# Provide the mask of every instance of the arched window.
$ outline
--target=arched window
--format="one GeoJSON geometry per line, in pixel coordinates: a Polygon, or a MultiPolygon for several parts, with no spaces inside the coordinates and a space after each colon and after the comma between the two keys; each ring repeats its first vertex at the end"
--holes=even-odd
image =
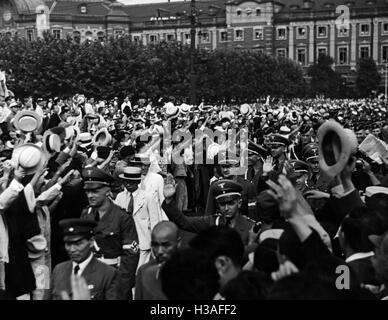
{"type": "Polygon", "coordinates": [[[87,31],[85,34],[87,40],[90,41],[91,41],[93,37],[93,33],[91,31],[87,31]]]}
{"type": "Polygon", "coordinates": [[[241,16],[242,14],[242,10],[241,9],[237,9],[236,14],[237,12],[237,16],[241,16]]]}
{"type": "Polygon", "coordinates": [[[260,16],[261,14],[261,9],[257,8],[259,9],[256,9],[256,16],[260,16]]]}
{"type": "Polygon", "coordinates": [[[76,43],[80,43],[81,41],[81,35],[79,31],[74,31],[73,34],[73,38],[76,43]]]}
{"type": "Polygon", "coordinates": [[[105,33],[102,31],[101,31],[97,33],[98,40],[101,42],[104,42],[105,38],[105,33]]]}

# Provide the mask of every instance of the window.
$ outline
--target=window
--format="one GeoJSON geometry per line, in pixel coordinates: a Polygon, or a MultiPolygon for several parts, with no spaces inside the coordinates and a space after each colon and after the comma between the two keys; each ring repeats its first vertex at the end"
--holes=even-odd
{"type": "Polygon", "coordinates": [[[242,41],[244,40],[244,36],[243,31],[242,29],[237,29],[239,30],[235,30],[235,39],[233,40],[238,41],[242,41]]]}
{"type": "Polygon", "coordinates": [[[74,31],[73,34],[74,41],[79,44],[81,41],[81,36],[80,32],[76,31],[74,31]]]}
{"type": "Polygon", "coordinates": [[[87,9],[86,5],[81,5],[80,8],[80,13],[85,14],[87,13],[87,9]]]}
{"type": "Polygon", "coordinates": [[[345,37],[349,36],[349,29],[344,26],[341,26],[338,30],[338,37],[345,37]]]}
{"type": "Polygon", "coordinates": [[[220,42],[224,42],[228,41],[228,36],[227,31],[220,31],[220,42]]]}
{"type": "Polygon", "coordinates": [[[321,55],[327,55],[327,48],[325,47],[318,47],[317,50],[317,55],[318,59],[321,55]]]}
{"type": "Polygon", "coordinates": [[[338,50],[338,56],[339,64],[341,65],[348,64],[348,48],[346,47],[339,47],[338,50]]]}
{"type": "Polygon", "coordinates": [[[286,38],[286,28],[284,27],[280,27],[278,28],[277,29],[277,40],[285,40],[286,38]]]}
{"type": "Polygon", "coordinates": [[[61,30],[57,29],[53,29],[53,35],[55,39],[61,39],[61,30]]]}
{"type": "Polygon", "coordinates": [[[297,30],[297,39],[305,39],[307,36],[306,27],[298,27],[297,30]]]}
{"type": "Polygon", "coordinates": [[[99,41],[102,42],[104,42],[105,38],[105,36],[104,32],[100,31],[101,32],[98,32],[97,36],[99,41]]]}
{"type": "Polygon", "coordinates": [[[167,38],[166,36],[167,40],[168,42],[169,40],[169,42],[174,40],[175,38],[174,34],[167,34],[167,38]]]}
{"type": "Polygon", "coordinates": [[[360,36],[369,36],[370,32],[370,25],[368,24],[361,24],[360,27],[360,36]]]}
{"type": "Polygon", "coordinates": [[[386,46],[382,46],[382,51],[381,62],[386,63],[388,63],[388,45],[384,45],[386,46]]]}
{"type": "Polygon", "coordinates": [[[241,16],[242,14],[242,10],[240,9],[239,8],[236,12],[237,16],[241,16]]]}
{"type": "Polygon", "coordinates": [[[209,32],[202,32],[201,35],[201,42],[204,43],[210,43],[210,36],[209,32]]]}
{"type": "Polygon", "coordinates": [[[27,30],[27,40],[30,42],[32,42],[34,38],[34,31],[30,29],[31,30],[27,30]]]}
{"type": "Polygon", "coordinates": [[[362,59],[369,58],[370,56],[370,47],[368,46],[360,46],[359,57],[362,59]]]}
{"type": "Polygon", "coordinates": [[[318,26],[317,31],[317,37],[320,38],[326,38],[327,36],[327,26],[318,26]]]}
{"type": "Polygon", "coordinates": [[[279,58],[285,58],[286,56],[286,49],[282,48],[278,49],[276,49],[276,56],[279,58]]]}
{"type": "Polygon", "coordinates": [[[254,40],[263,40],[264,38],[263,28],[255,28],[254,31],[254,40]]]}
{"type": "Polygon", "coordinates": [[[298,48],[297,51],[297,60],[301,65],[305,65],[306,63],[306,49],[304,48],[298,48]]]}
{"type": "Polygon", "coordinates": [[[382,34],[384,35],[388,35],[388,22],[384,22],[383,24],[382,22],[382,34]]]}
{"type": "Polygon", "coordinates": [[[133,35],[133,42],[134,42],[138,44],[141,42],[141,36],[139,35],[133,35]]]}
{"type": "Polygon", "coordinates": [[[191,42],[191,37],[190,33],[185,33],[183,36],[183,40],[184,44],[190,44],[191,42]]]}
{"type": "Polygon", "coordinates": [[[150,35],[149,38],[150,43],[156,43],[157,41],[157,35],[150,35]]]}
{"type": "Polygon", "coordinates": [[[92,40],[92,36],[93,36],[92,32],[88,31],[85,33],[85,35],[87,40],[90,41],[92,40]]]}
{"type": "Polygon", "coordinates": [[[256,9],[256,16],[260,16],[261,14],[261,9],[256,9]]]}

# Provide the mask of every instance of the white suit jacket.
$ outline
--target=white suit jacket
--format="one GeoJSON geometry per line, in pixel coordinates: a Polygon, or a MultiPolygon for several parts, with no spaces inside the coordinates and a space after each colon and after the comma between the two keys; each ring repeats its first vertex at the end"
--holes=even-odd
{"type": "Polygon", "coordinates": [[[147,175],[143,177],[141,182],[139,186],[141,190],[145,190],[147,193],[151,194],[152,198],[156,200],[156,202],[158,205],[158,212],[160,220],[169,220],[167,216],[162,209],[162,204],[164,200],[164,180],[160,174],[155,173],[148,171],[147,175]]]}
{"type": "MultiPolygon", "coordinates": [[[[133,194],[134,201],[133,206],[133,217],[138,235],[139,242],[139,246],[141,250],[149,250],[151,247],[151,232],[154,227],[157,223],[161,221],[159,215],[158,205],[152,196],[148,193],[141,189],[137,189],[133,194]]],[[[126,211],[128,208],[130,198],[130,194],[126,189],[117,195],[115,202],[117,205],[126,211]]]]}

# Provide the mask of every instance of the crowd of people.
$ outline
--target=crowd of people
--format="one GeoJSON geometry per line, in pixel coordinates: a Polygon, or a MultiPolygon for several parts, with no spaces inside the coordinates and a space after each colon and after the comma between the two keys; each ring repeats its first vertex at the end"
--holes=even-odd
{"type": "Polygon", "coordinates": [[[37,300],[61,299],[66,300],[204,300],[329,299],[388,299],[388,106],[381,97],[370,99],[275,99],[268,97],[249,104],[225,103],[209,106],[203,99],[197,107],[170,97],[157,100],[135,99],[131,96],[104,101],[78,94],[71,97],[17,99],[14,95],[0,98],[0,299],[37,300]],[[352,133],[359,147],[367,140],[379,143],[380,151],[373,154],[357,147],[349,153],[342,132],[352,133]],[[319,131],[325,123],[335,123],[332,130],[322,140],[328,139],[338,150],[326,150],[319,139],[319,131]],[[347,272],[338,274],[339,267],[347,272]],[[237,139],[229,139],[234,133],[237,139]]]}

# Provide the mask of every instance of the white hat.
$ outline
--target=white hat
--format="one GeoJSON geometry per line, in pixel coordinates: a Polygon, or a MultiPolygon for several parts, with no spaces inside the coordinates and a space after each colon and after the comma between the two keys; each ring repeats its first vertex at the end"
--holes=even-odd
{"type": "Polygon", "coordinates": [[[18,112],[15,116],[13,123],[16,129],[20,130],[24,132],[31,132],[36,130],[39,129],[42,123],[42,119],[36,112],[28,110],[25,110],[18,112]]]}
{"type": "Polygon", "coordinates": [[[168,117],[173,117],[179,114],[180,109],[171,102],[169,102],[164,105],[164,107],[165,111],[168,117]]]}
{"type": "Polygon", "coordinates": [[[27,246],[28,253],[28,257],[31,259],[38,259],[45,251],[47,247],[47,242],[44,236],[40,234],[39,234],[27,240],[26,246],[27,246]]]}
{"type": "Polygon", "coordinates": [[[79,138],[78,140],[82,148],[85,148],[91,145],[92,143],[92,137],[90,133],[88,132],[84,132],[79,134],[79,138]]]}
{"type": "Polygon", "coordinates": [[[106,146],[111,142],[112,138],[111,134],[108,132],[107,128],[102,128],[94,134],[92,142],[93,142],[93,145],[98,146],[106,146]]]}
{"type": "Polygon", "coordinates": [[[125,167],[122,174],[119,174],[119,178],[124,180],[141,181],[141,169],[138,167],[125,167]]]}
{"type": "Polygon", "coordinates": [[[259,237],[259,243],[260,243],[267,239],[274,239],[279,240],[281,236],[284,231],[283,229],[269,229],[262,232],[259,237]]]}
{"type": "Polygon", "coordinates": [[[245,103],[246,104],[242,104],[240,107],[240,112],[242,115],[246,115],[250,114],[253,110],[251,106],[250,105],[245,103]]]}
{"type": "Polygon", "coordinates": [[[375,186],[370,186],[365,189],[365,195],[366,197],[370,197],[374,195],[379,193],[388,194],[388,189],[387,187],[375,186]]]}
{"type": "Polygon", "coordinates": [[[179,106],[180,112],[185,113],[189,112],[191,110],[191,106],[187,104],[184,103],[179,106]]]}
{"type": "Polygon", "coordinates": [[[72,138],[74,135],[74,137],[78,137],[80,133],[80,130],[78,126],[72,126],[74,125],[65,128],[65,138],[66,140],[72,138]]]}
{"type": "Polygon", "coordinates": [[[50,154],[57,153],[55,152],[60,152],[61,144],[61,140],[59,136],[49,131],[46,131],[44,134],[42,141],[42,150],[47,153],[50,154]]]}
{"type": "Polygon", "coordinates": [[[15,148],[12,155],[12,161],[15,163],[16,167],[20,165],[26,172],[26,175],[34,174],[37,170],[43,166],[46,160],[46,159],[41,149],[37,146],[33,144],[28,143],[26,144],[20,145],[15,148]]]}

